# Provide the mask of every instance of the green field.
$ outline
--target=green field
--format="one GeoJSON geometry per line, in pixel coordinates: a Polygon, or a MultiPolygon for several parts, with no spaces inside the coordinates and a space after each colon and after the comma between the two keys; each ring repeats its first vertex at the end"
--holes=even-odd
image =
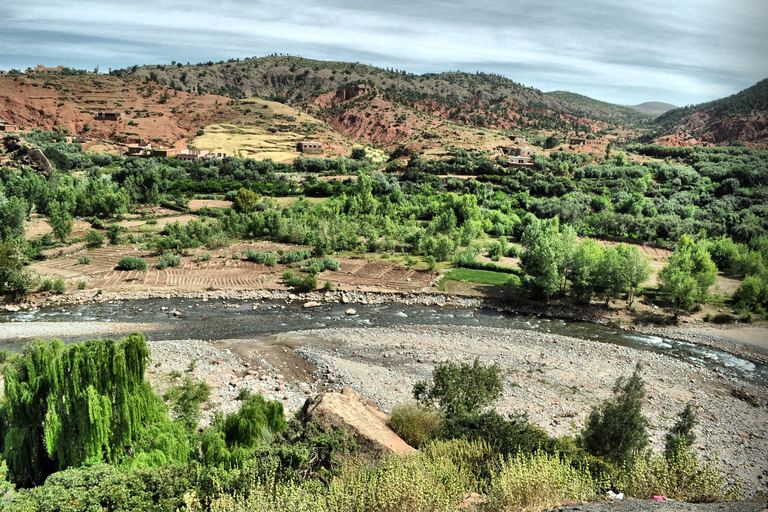
{"type": "Polygon", "coordinates": [[[441,282],[448,280],[495,285],[519,284],[519,280],[517,276],[505,273],[491,271],[468,269],[458,268],[452,270],[445,275],[441,282]]]}

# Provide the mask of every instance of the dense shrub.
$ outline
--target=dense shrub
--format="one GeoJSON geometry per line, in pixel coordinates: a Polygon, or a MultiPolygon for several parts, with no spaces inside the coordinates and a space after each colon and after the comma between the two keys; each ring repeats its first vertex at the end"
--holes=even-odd
{"type": "Polygon", "coordinates": [[[577,469],[561,460],[558,456],[541,453],[520,455],[502,461],[498,474],[494,475],[488,495],[488,504],[492,510],[534,510],[551,509],[562,505],[564,500],[578,501],[595,499],[598,486],[587,471],[577,469]]]}
{"type": "Polygon", "coordinates": [[[168,267],[175,267],[180,265],[182,260],[181,256],[175,255],[171,253],[165,253],[160,256],[157,266],[158,269],[164,269],[168,267]]]}
{"type": "Polygon", "coordinates": [[[312,256],[309,250],[303,249],[298,249],[296,250],[290,251],[282,254],[279,260],[280,264],[287,264],[300,262],[308,259],[312,256]]]}
{"type": "Polygon", "coordinates": [[[434,432],[438,430],[441,424],[440,416],[432,409],[428,409],[416,403],[406,403],[393,406],[391,415],[388,421],[388,426],[396,433],[407,443],[415,448],[419,448],[422,443],[431,437],[434,432]]]}
{"type": "Polygon", "coordinates": [[[77,258],[76,264],[81,265],[90,265],[93,259],[89,256],[81,256],[77,258]]]}
{"type": "Polygon", "coordinates": [[[277,257],[274,253],[270,252],[259,252],[249,249],[245,254],[247,260],[251,261],[271,267],[277,265],[277,257]]]}
{"type": "Polygon", "coordinates": [[[95,230],[90,230],[86,233],[85,242],[87,248],[91,249],[101,247],[104,239],[104,235],[99,232],[95,230]]]}
{"type": "Polygon", "coordinates": [[[413,393],[415,399],[425,405],[436,405],[450,417],[465,413],[477,412],[490,405],[498,398],[502,391],[501,370],[497,364],[486,366],[480,363],[478,358],[472,364],[447,362],[441,363],[432,371],[432,382],[419,381],[414,386],[413,393]]]}
{"type": "Polygon", "coordinates": [[[717,501],[738,499],[740,495],[739,485],[728,485],[726,478],[715,462],[701,462],[693,451],[687,448],[681,448],[674,453],[656,456],[649,453],[642,457],[638,457],[621,476],[618,486],[630,495],[642,499],[651,499],[655,495],[662,495],[669,499],[694,503],[708,503],[717,501]]]}
{"type": "Polygon", "coordinates": [[[147,270],[147,263],[143,258],[126,256],[120,259],[117,265],[117,270],[147,270]]]}

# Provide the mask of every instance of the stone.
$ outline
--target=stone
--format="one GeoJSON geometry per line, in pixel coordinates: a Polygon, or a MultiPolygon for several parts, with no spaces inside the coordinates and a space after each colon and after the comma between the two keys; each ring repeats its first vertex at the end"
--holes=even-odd
{"type": "Polygon", "coordinates": [[[310,308],[317,307],[321,305],[319,302],[315,301],[309,301],[303,304],[304,309],[305,308],[310,308]]]}
{"type": "Polygon", "coordinates": [[[382,411],[369,399],[359,394],[350,388],[345,387],[339,392],[326,392],[307,399],[300,413],[300,418],[303,423],[310,421],[316,423],[321,430],[328,431],[343,429],[360,447],[360,455],[367,459],[375,459],[386,453],[409,454],[417,451],[408,445],[387,426],[388,416],[382,411]]]}
{"type": "Polygon", "coordinates": [[[356,315],[356,310],[352,308],[350,308],[345,311],[346,314],[351,316],[352,315],[356,315]]]}

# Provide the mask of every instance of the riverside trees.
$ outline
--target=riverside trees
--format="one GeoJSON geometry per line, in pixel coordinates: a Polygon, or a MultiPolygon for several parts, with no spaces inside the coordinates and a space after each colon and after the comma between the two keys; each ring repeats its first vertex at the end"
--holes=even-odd
{"type": "Polygon", "coordinates": [[[674,313],[676,318],[681,308],[687,309],[704,301],[707,297],[711,286],[715,284],[717,273],[717,268],[704,244],[696,244],[685,234],[676,245],[675,251],[667,264],[659,273],[660,287],[661,291],[669,295],[674,304],[674,313]]]}

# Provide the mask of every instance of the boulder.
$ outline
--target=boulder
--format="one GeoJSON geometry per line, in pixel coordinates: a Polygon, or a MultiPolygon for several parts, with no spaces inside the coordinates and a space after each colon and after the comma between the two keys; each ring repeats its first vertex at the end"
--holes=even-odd
{"type": "Polygon", "coordinates": [[[345,387],[339,393],[333,392],[326,392],[311,398],[307,399],[301,411],[300,418],[303,423],[311,421],[324,431],[343,429],[360,446],[360,455],[364,458],[376,458],[387,453],[397,453],[403,455],[417,452],[387,426],[388,416],[375,405],[371,400],[359,394],[350,388],[345,387]]]}
{"type": "Polygon", "coordinates": [[[52,169],[53,167],[47,158],[39,148],[35,147],[29,150],[28,156],[31,162],[33,168],[34,168],[43,174],[47,177],[52,169]]]}

